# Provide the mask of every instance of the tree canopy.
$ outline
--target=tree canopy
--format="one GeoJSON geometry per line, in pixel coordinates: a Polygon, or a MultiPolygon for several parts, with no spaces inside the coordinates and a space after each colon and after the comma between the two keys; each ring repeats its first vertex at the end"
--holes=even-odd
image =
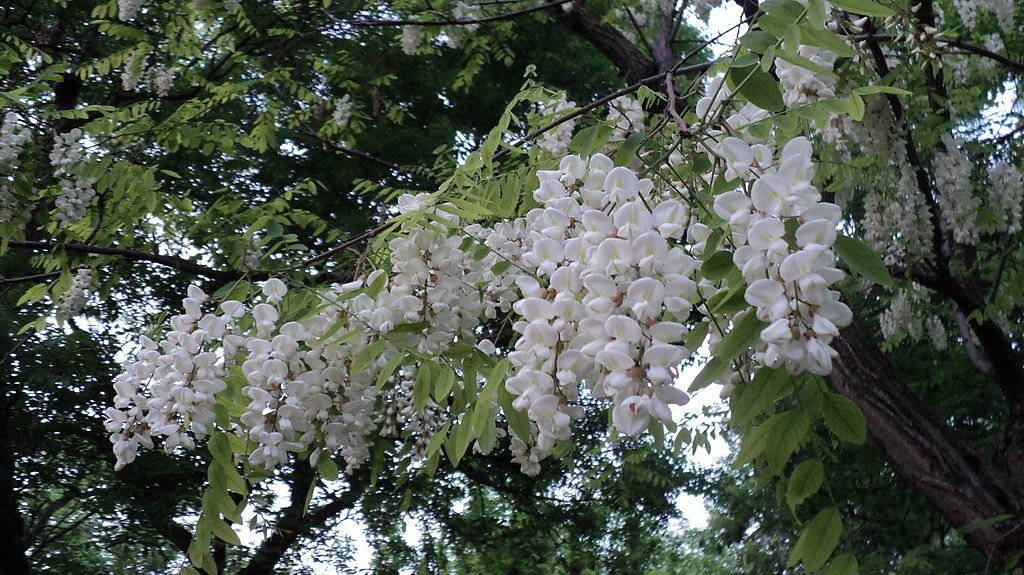
{"type": "Polygon", "coordinates": [[[0,9],[0,480],[0,573],[304,573],[312,561],[353,571],[353,542],[338,535],[353,518],[365,526],[375,573],[1015,572],[1024,549],[1024,192],[1020,82],[1024,69],[1024,13],[1014,0],[741,0],[734,21],[705,26],[717,2],[566,1],[340,2],[329,0],[13,0],[0,9]],[[678,493],[700,493],[712,509],[708,527],[676,526],[678,493]],[[686,458],[715,439],[734,448],[728,465],[701,469],[686,458]],[[694,395],[721,393],[724,410],[684,416],[679,408],[694,395]],[[421,525],[418,545],[409,542],[405,522],[421,525]]]}

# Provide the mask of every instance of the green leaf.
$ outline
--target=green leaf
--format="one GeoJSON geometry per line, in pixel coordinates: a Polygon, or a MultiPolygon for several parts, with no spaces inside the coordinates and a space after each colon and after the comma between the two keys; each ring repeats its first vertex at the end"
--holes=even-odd
{"type": "Polygon", "coordinates": [[[339,468],[332,458],[326,453],[322,453],[317,461],[316,468],[321,477],[326,480],[331,481],[337,480],[339,476],[339,468]]]}
{"type": "Polygon", "coordinates": [[[405,354],[399,354],[387,362],[378,375],[375,385],[376,389],[382,389],[386,383],[391,377],[402,363],[409,357],[405,354]]]}
{"type": "Polygon", "coordinates": [[[724,251],[717,251],[709,259],[702,264],[701,269],[704,278],[713,281],[718,281],[725,277],[734,267],[732,252],[724,251]]]}
{"type": "Polygon", "coordinates": [[[766,110],[773,112],[781,111],[784,107],[781,90],[778,82],[769,74],[763,71],[757,64],[738,68],[730,68],[727,77],[735,89],[748,101],[766,110]]]}
{"type": "Polygon", "coordinates": [[[840,0],[832,2],[832,5],[843,10],[866,16],[883,17],[891,16],[895,14],[893,10],[883,5],[871,0],[840,0]]]}
{"type": "Polygon", "coordinates": [[[241,542],[237,534],[226,521],[215,519],[210,522],[211,531],[215,536],[229,544],[234,545],[241,545],[241,542]]]}
{"type": "Polygon", "coordinates": [[[855,556],[850,553],[845,553],[836,557],[830,562],[829,567],[825,570],[825,575],[859,575],[859,564],[855,556]]]}
{"type": "Polygon", "coordinates": [[[765,459],[772,474],[776,475],[780,474],[791,456],[798,448],[810,431],[811,420],[806,411],[798,410],[793,410],[777,414],[767,421],[764,427],[769,427],[765,432],[768,436],[768,443],[765,449],[765,459]]]}
{"type": "Polygon", "coordinates": [[[491,271],[495,276],[500,275],[512,267],[512,263],[510,260],[502,259],[493,265],[491,271]]]}
{"type": "Polygon", "coordinates": [[[818,459],[809,459],[802,462],[795,467],[787,485],[786,498],[791,509],[795,511],[800,504],[820,489],[824,476],[824,466],[818,459]]]}
{"type": "Polygon", "coordinates": [[[748,313],[738,320],[733,327],[714,348],[713,355],[724,360],[732,360],[751,347],[760,338],[760,332],[766,325],[752,313],[748,313]]]}
{"type": "Polygon", "coordinates": [[[637,152],[643,143],[646,137],[645,133],[637,133],[630,136],[623,142],[619,145],[619,149],[615,155],[614,162],[616,166],[628,166],[635,158],[637,152]]]}
{"type": "Polygon", "coordinates": [[[483,433],[485,426],[491,415],[491,407],[492,399],[499,385],[503,382],[511,364],[508,359],[503,359],[493,368],[487,377],[485,385],[476,399],[476,404],[470,420],[471,429],[478,435],[483,433]]]}
{"type": "Polygon", "coordinates": [[[826,392],[823,397],[822,411],[825,423],[831,432],[841,439],[854,444],[862,444],[866,438],[866,423],[863,415],[859,408],[849,399],[836,393],[826,392]]]}
{"type": "Polygon", "coordinates": [[[413,395],[414,397],[414,407],[417,413],[422,413],[425,407],[431,391],[433,387],[432,381],[435,364],[429,361],[421,364],[415,375],[413,395]]]}
{"type": "Polygon", "coordinates": [[[612,134],[612,130],[609,126],[603,125],[597,125],[585,128],[579,131],[572,139],[569,145],[569,150],[574,152],[582,156],[589,156],[600,149],[612,134]]]}
{"type": "Polygon", "coordinates": [[[784,394],[789,387],[790,379],[784,369],[761,368],[750,383],[739,387],[734,394],[730,402],[731,412],[731,424],[735,426],[747,423],[760,413],[765,410],[784,394]]]}
{"type": "Polygon", "coordinates": [[[913,94],[911,91],[892,86],[884,85],[875,85],[871,86],[865,86],[852,89],[853,93],[861,95],[869,95],[882,93],[903,96],[909,96],[913,94]]]}
{"type": "Polygon", "coordinates": [[[350,369],[351,372],[359,372],[364,370],[374,363],[380,356],[387,342],[382,339],[368,345],[354,360],[350,369]]]}
{"type": "Polygon", "coordinates": [[[834,507],[829,507],[818,513],[806,526],[800,536],[789,558],[787,565],[792,567],[802,560],[806,571],[812,571],[817,570],[823,566],[838,544],[842,531],[842,522],[838,510],[834,507]]]}
{"type": "Polygon", "coordinates": [[[37,284],[25,291],[16,303],[16,307],[19,307],[25,303],[38,301],[44,297],[48,291],[49,286],[46,282],[41,284],[37,284]]]}
{"type": "Polygon", "coordinates": [[[865,278],[882,285],[891,285],[892,279],[887,268],[879,256],[860,240],[839,234],[834,243],[835,254],[854,272],[865,278]]]}
{"type": "Polygon", "coordinates": [[[760,332],[764,327],[764,323],[757,319],[753,313],[748,313],[742,317],[714,348],[713,357],[695,378],[689,389],[693,390],[702,388],[718,378],[727,370],[730,362],[757,342],[760,336],[760,332]]]}
{"type": "Polygon", "coordinates": [[[855,53],[846,42],[833,32],[808,25],[801,26],[801,37],[804,44],[811,45],[827,49],[835,54],[839,57],[853,57],[855,53]]]}

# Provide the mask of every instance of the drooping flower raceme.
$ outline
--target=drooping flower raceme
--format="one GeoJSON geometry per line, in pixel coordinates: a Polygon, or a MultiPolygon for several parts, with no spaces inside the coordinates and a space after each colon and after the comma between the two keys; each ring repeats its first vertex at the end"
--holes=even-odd
{"type": "MultiPolygon", "coordinates": [[[[784,367],[792,373],[807,371],[821,375],[830,373],[835,352],[830,345],[838,330],[851,322],[852,315],[848,307],[839,300],[839,293],[828,288],[844,276],[835,266],[835,256],[831,250],[841,213],[838,206],[820,201],[820,194],[811,183],[814,172],[809,141],[801,136],[786,143],[778,161],[751,169],[745,161],[729,167],[736,173],[747,169],[751,174],[750,192],[732,191],[719,195],[714,202],[715,212],[729,223],[736,246],[733,259],[748,283],[745,300],[754,307],[758,318],[769,324],[760,334],[765,349],[755,354],[756,359],[770,367],[784,367]],[[787,222],[794,224],[794,233],[787,233],[787,222]]],[[[734,137],[722,143],[739,149],[743,144],[734,137]]],[[[735,156],[745,158],[747,154],[736,152],[735,156]]]]}
{"type": "Polygon", "coordinates": [[[521,260],[531,273],[517,281],[523,297],[513,307],[522,318],[512,326],[521,336],[509,358],[517,372],[506,381],[506,388],[516,396],[514,407],[526,411],[537,432],[536,444],[529,452],[519,449],[523,470],[530,473],[557,442],[568,438],[570,420],[582,414],[576,403],[581,379],[595,398],[612,398],[612,419],[618,431],[633,436],[646,429],[651,416],[666,423],[672,419],[668,405],[686,403],[688,396],[673,385],[678,365],[691,353],[680,345],[697,287],[692,277],[697,262],[679,246],[688,216],[686,207],[675,199],[662,200],[653,193],[653,183],[599,154],[587,160],[576,156],[565,157],[556,171],[538,173],[542,183],[533,196],[542,206],[525,217],[530,243],[521,260]]]}
{"type": "MultiPolygon", "coordinates": [[[[457,208],[426,194],[400,196],[397,207],[404,229],[389,240],[382,267],[354,281],[317,291],[316,312],[300,316],[283,281],[268,279],[254,298],[216,302],[194,285],[160,341],[143,337],[140,351],[115,382],[117,395],[106,422],[120,467],[134,459],[139,446],[191,447],[217,424],[246,442],[249,463],[272,470],[302,452],[314,463],[325,454],[340,454],[350,470],[366,462],[375,436],[398,436],[421,456],[450,414],[444,398],[422,395],[420,369],[448,371],[460,387],[486,384],[464,358],[492,356],[501,345],[513,369],[503,384],[529,424],[527,437],[510,430],[512,457],[525,473],[535,473],[557,443],[569,439],[583,397],[609,400],[612,424],[624,436],[638,435],[654,421],[671,422],[670,406],[687,402],[688,394],[675,386],[679,366],[691,353],[683,344],[694,307],[727,288],[723,281],[696,280],[702,264],[690,254],[704,253],[712,231],[692,218],[686,205],[631,170],[598,153],[590,158],[564,156],[556,170],[538,172],[539,185],[532,195],[538,206],[521,218],[484,225],[460,220],[457,208]],[[488,341],[480,338],[510,312],[515,339],[488,341]],[[236,418],[219,418],[215,407],[222,393],[236,418]]],[[[771,145],[728,136],[715,141],[731,175],[747,190],[722,193],[713,206],[731,229],[735,262],[747,284],[745,299],[767,326],[751,358],[764,365],[825,375],[831,369],[832,340],[851,314],[829,287],[841,278],[831,250],[840,216],[837,205],[823,203],[811,182],[814,172],[809,141],[799,137],[788,142],[776,160],[771,145]]],[[[498,413],[493,399],[480,413],[498,413]]],[[[723,336],[720,329],[711,335],[712,344],[723,336]]]]}

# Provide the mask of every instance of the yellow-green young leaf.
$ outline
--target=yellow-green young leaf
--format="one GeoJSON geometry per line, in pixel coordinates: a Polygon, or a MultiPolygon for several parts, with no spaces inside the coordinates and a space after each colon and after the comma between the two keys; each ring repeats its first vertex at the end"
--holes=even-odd
{"type": "Polygon", "coordinates": [[[727,77],[732,85],[745,99],[761,108],[771,111],[781,111],[784,107],[781,90],[778,82],[769,74],[765,72],[756,64],[747,66],[730,68],[727,77]]]}
{"type": "Polygon", "coordinates": [[[789,557],[788,566],[793,566],[802,561],[807,572],[815,571],[823,566],[838,544],[842,531],[842,524],[839,512],[835,507],[830,507],[821,511],[806,525],[789,557]]]}
{"type": "Polygon", "coordinates": [[[43,283],[33,286],[24,292],[20,298],[16,301],[16,306],[20,306],[26,303],[38,301],[45,296],[49,288],[49,284],[43,283]]]}
{"type": "Polygon", "coordinates": [[[333,481],[338,479],[339,475],[339,468],[332,458],[327,454],[323,452],[317,461],[316,468],[322,478],[326,480],[333,481]]]}
{"type": "Polygon", "coordinates": [[[376,361],[380,356],[386,344],[386,340],[379,340],[370,344],[356,357],[351,366],[350,371],[355,372],[363,371],[376,361]]]}
{"type": "Polygon", "coordinates": [[[806,411],[793,410],[780,413],[768,420],[765,425],[772,424],[768,431],[768,443],[765,449],[765,458],[770,471],[774,474],[780,474],[791,456],[799,447],[804,440],[810,430],[811,419],[806,411]]]}
{"type": "Polygon", "coordinates": [[[415,376],[413,393],[414,399],[414,407],[417,413],[422,413],[425,407],[433,386],[432,380],[437,370],[433,362],[428,361],[421,364],[415,376]]]}
{"type": "Polygon", "coordinates": [[[218,519],[210,522],[211,531],[212,531],[214,535],[223,541],[232,545],[242,545],[237,534],[227,522],[218,519]]]}
{"type": "Polygon", "coordinates": [[[730,400],[731,414],[731,425],[741,425],[747,423],[760,413],[768,408],[790,388],[790,378],[784,369],[761,368],[751,382],[746,385],[739,386],[730,400]]]}
{"type": "Polygon", "coordinates": [[[490,372],[487,377],[485,385],[476,399],[476,404],[473,411],[470,422],[471,429],[478,435],[483,433],[486,423],[491,417],[491,409],[492,399],[499,385],[503,382],[511,364],[508,359],[502,359],[490,372]]]}
{"type": "Polygon", "coordinates": [[[446,404],[448,396],[453,388],[456,380],[456,375],[452,368],[442,366],[440,375],[436,380],[436,382],[431,392],[435,400],[440,404],[446,404]]]}
{"type": "Polygon", "coordinates": [[[849,553],[845,553],[833,559],[826,570],[824,575],[859,575],[859,565],[858,561],[854,555],[849,553]]]}
{"type": "Polygon", "coordinates": [[[823,396],[822,412],[825,424],[833,434],[845,441],[855,444],[862,444],[866,438],[866,423],[863,415],[857,405],[847,398],[836,393],[826,392],[823,396]]]}
{"type": "Polygon", "coordinates": [[[376,389],[382,389],[386,383],[402,363],[407,357],[405,354],[399,354],[387,362],[387,363],[378,375],[375,385],[376,389]]]}
{"type": "Polygon", "coordinates": [[[700,389],[709,384],[725,373],[730,362],[757,342],[764,325],[753,313],[748,313],[742,317],[714,348],[713,357],[691,383],[690,390],[700,389]]]}
{"type": "Polygon", "coordinates": [[[733,256],[732,252],[724,251],[717,251],[701,266],[701,272],[704,278],[713,281],[718,281],[725,277],[735,266],[733,262],[733,256]]]}
{"type": "Polygon", "coordinates": [[[889,285],[893,282],[888,270],[879,256],[860,240],[841,235],[835,239],[834,248],[837,256],[854,272],[866,278],[882,285],[889,285]]]}
{"type": "Polygon", "coordinates": [[[836,7],[850,12],[866,16],[887,17],[896,14],[892,9],[871,0],[839,0],[831,3],[836,7]]]}
{"type": "Polygon", "coordinates": [[[795,467],[787,485],[786,498],[791,509],[795,511],[800,504],[820,489],[824,476],[824,466],[818,459],[810,459],[802,462],[795,467]]]}

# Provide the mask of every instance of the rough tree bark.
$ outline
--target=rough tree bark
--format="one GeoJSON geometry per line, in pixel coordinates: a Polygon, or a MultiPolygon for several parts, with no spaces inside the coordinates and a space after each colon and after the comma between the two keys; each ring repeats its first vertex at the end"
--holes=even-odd
{"type": "Polygon", "coordinates": [[[900,379],[862,323],[856,322],[841,333],[834,345],[839,354],[829,381],[833,389],[855,402],[864,414],[870,440],[897,475],[918,491],[955,527],[960,528],[971,523],[1006,515],[1011,518],[965,532],[965,540],[1000,563],[1013,551],[1024,549],[1024,493],[1019,490],[1019,468],[1009,468],[997,462],[989,461],[932,413],[900,379]]]}

